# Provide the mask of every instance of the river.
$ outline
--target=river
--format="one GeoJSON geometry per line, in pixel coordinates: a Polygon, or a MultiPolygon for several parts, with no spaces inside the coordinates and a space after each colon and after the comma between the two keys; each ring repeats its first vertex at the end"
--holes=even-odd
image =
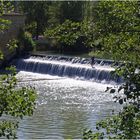
{"type": "Polygon", "coordinates": [[[120,106],[118,104],[113,102],[113,96],[115,95],[105,92],[106,86],[114,86],[112,85],[99,83],[91,81],[87,81],[72,79],[72,78],[53,76],[45,74],[33,73],[35,72],[20,71],[17,75],[17,77],[20,81],[19,86],[31,86],[36,88],[38,95],[36,109],[34,112],[33,116],[29,117],[25,117],[20,121],[18,130],[17,135],[19,139],[82,139],[83,129],[88,128],[94,130],[96,126],[96,122],[105,118],[111,114],[112,110],[119,110],[120,106]]]}

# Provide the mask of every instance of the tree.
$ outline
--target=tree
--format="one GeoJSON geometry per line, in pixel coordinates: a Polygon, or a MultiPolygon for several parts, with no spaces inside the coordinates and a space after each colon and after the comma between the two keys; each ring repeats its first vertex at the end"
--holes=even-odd
{"type": "Polygon", "coordinates": [[[82,12],[83,4],[85,2],[79,1],[63,1],[61,5],[61,15],[60,19],[62,24],[66,19],[67,21],[67,19],[75,22],[82,21],[83,17],[83,12],[82,14],[83,10],[82,12]]]}
{"type": "Polygon", "coordinates": [[[23,10],[23,12],[27,14],[27,17],[26,24],[29,24],[36,23],[36,32],[35,34],[37,40],[38,38],[38,36],[43,33],[45,28],[46,28],[48,19],[48,15],[47,14],[48,10],[48,6],[50,2],[44,1],[24,1],[23,3],[23,1],[20,3],[23,10]]]}
{"type": "Polygon", "coordinates": [[[95,8],[98,3],[98,1],[84,1],[83,8],[82,7],[83,12],[83,16],[84,20],[89,21],[93,21],[94,19],[93,12],[94,6],[95,8]]]}
{"type": "Polygon", "coordinates": [[[48,21],[47,28],[53,28],[60,24],[61,18],[61,8],[62,2],[60,1],[61,2],[57,1],[53,1],[51,2],[50,2],[48,10],[48,21]]]}
{"type": "Polygon", "coordinates": [[[86,10],[87,12],[88,7],[84,6],[88,3],[85,1],[53,1],[49,3],[48,10],[48,26],[46,27],[56,27],[57,25],[62,23],[66,21],[67,20],[69,20],[75,22],[80,22],[84,19],[85,13],[86,10]]]}
{"type": "Polygon", "coordinates": [[[84,21],[82,22],[74,22],[70,20],[66,20],[63,24],[61,24],[56,27],[50,29],[46,29],[46,31],[44,33],[45,37],[48,38],[52,38],[56,40],[59,45],[58,44],[58,48],[60,45],[61,52],[64,51],[80,51],[80,52],[84,51],[88,51],[90,46],[92,45],[89,39],[89,35],[91,38],[92,34],[92,27],[89,22],[84,21]]]}
{"type": "Polygon", "coordinates": [[[106,51],[110,50],[110,51],[115,59],[119,58],[124,60],[124,59],[128,60],[129,58],[126,56],[132,57],[132,52],[135,53],[137,53],[139,48],[139,40],[140,30],[139,32],[140,27],[139,22],[140,22],[139,15],[139,8],[138,1],[125,1],[121,2],[117,1],[109,1],[108,3],[106,2],[99,2],[99,4],[94,10],[94,15],[96,15],[94,19],[95,25],[95,32],[97,33],[95,37],[96,40],[102,40],[101,42],[104,47],[105,52],[106,51]],[[131,55],[125,55],[129,53],[131,55]]]}
{"type": "Polygon", "coordinates": [[[119,112],[119,114],[113,116],[102,121],[97,124],[97,133],[93,133],[92,131],[85,131],[83,138],[100,139],[100,138],[115,139],[139,139],[140,137],[140,92],[140,54],[139,56],[140,50],[140,24],[139,11],[140,9],[138,1],[117,1],[111,0],[113,1],[100,1],[94,12],[95,16],[95,30],[96,36],[94,36],[96,40],[100,40],[103,46],[103,51],[109,52],[116,61],[121,61],[115,71],[118,75],[123,77],[124,82],[118,89],[106,88],[112,93],[116,93],[114,92],[121,93],[114,97],[120,104],[124,104],[123,110],[119,112]]]}
{"type": "MultiPolygon", "coordinates": [[[[15,76],[16,75],[15,68],[11,67],[9,68],[7,68],[7,74],[2,74],[0,77],[0,117],[4,116],[2,115],[7,115],[11,116],[15,118],[15,121],[8,119],[1,119],[0,122],[0,137],[12,138],[16,138],[16,130],[18,126],[17,118],[23,118],[23,116],[28,115],[32,115],[35,107],[36,92],[35,92],[34,88],[28,87],[18,87],[17,84],[17,80],[15,76]]],[[[6,2],[0,1],[0,11],[1,17],[6,11],[6,13],[11,11],[12,10],[8,8],[12,6],[11,5],[9,2],[6,2]]],[[[0,24],[0,32],[4,31],[4,29],[8,28],[7,22],[8,23],[10,22],[1,18],[0,17],[0,22],[3,24],[0,24]]],[[[17,46],[15,39],[14,41],[9,43],[9,48],[13,49],[12,48],[17,46]]]]}

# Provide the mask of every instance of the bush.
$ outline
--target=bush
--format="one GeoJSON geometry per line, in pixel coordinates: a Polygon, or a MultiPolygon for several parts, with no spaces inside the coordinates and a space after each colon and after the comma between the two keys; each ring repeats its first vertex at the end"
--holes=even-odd
{"type": "Polygon", "coordinates": [[[0,137],[13,138],[13,139],[16,138],[16,130],[18,127],[18,123],[17,119],[20,118],[22,119],[25,115],[30,116],[32,115],[35,108],[35,106],[36,102],[35,102],[37,95],[34,88],[30,87],[18,87],[17,89],[17,82],[18,82],[15,76],[16,76],[16,71],[14,67],[11,67],[6,69],[8,72],[9,70],[8,74],[1,75],[0,78],[0,117],[1,117],[4,115],[12,116],[16,119],[13,120],[5,118],[0,120],[0,137]]]}
{"type": "Polygon", "coordinates": [[[25,50],[29,51],[33,50],[33,49],[35,46],[36,45],[32,38],[32,37],[31,33],[27,32],[24,32],[24,44],[25,50]]]}
{"type": "Polygon", "coordinates": [[[25,49],[25,51],[29,51],[33,50],[36,45],[36,44],[33,39],[32,36],[32,34],[28,32],[23,30],[22,28],[21,30],[18,37],[19,39],[18,38],[19,42],[19,43],[22,47],[23,45],[25,49]]]}
{"type": "Polygon", "coordinates": [[[33,36],[33,38],[36,34],[37,23],[36,22],[32,22],[32,23],[26,25],[25,27],[25,31],[30,32],[33,36]]]}

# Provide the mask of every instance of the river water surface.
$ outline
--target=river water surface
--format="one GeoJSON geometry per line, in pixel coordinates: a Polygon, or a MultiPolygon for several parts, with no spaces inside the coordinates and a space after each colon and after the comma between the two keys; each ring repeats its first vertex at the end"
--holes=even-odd
{"type": "Polygon", "coordinates": [[[83,81],[67,78],[47,75],[45,74],[40,74],[29,72],[20,71],[17,75],[17,77],[20,81],[19,85],[26,86],[34,86],[38,93],[37,106],[33,116],[29,117],[25,117],[24,119],[20,121],[19,126],[18,132],[17,134],[19,139],[35,139],[35,138],[39,139],[43,138],[44,139],[77,139],[82,138],[83,128],[89,128],[95,131],[95,126],[96,122],[110,115],[112,109],[117,110],[120,108],[118,104],[114,103],[112,97],[115,96],[111,94],[104,91],[108,85],[94,82],[83,81]]]}

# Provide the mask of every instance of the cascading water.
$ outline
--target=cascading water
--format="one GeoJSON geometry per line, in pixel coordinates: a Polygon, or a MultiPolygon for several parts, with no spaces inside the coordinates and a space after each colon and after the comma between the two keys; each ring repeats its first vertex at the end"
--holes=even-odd
{"type": "Polygon", "coordinates": [[[56,76],[73,78],[78,79],[87,80],[99,82],[103,81],[107,82],[111,82],[113,81],[117,83],[119,83],[123,80],[119,77],[111,74],[111,71],[114,71],[114,68],[110,67],[113,62],[111,60],[107,60],[95,59],[95,64],[93,68],[91,67],[90,63],[90,59],[86,58],[80,58],[76,57],[72,58],[73,57],[59,56],[52,56],[40,57],[32,56],[29,58],[16,60],[15,64],[17,69],[19,70],[33,72],[37,73],[53,75],[56,76]]]}
{"type": "Polygon", "coordinates": [[[96,122],[103,119],[111,114],[113,108],[116,114],[120,108],[119,104],[113,102],[113,98],[114,94],[112,94],[105,92],[107,86],[114,86],[111,84],[115,84],[121,82],[121,78],[111,75],[111,71],[115,69],[111,67],[112,61],[106,60],[95,59],[95,64],[93,69],[90,64],[90,59],[86,58],[75,58],[63,56],[47,56],[45,57],[31,56],[27,58],[18,59],[13,62],[16,66],[18,71],[17,78],[19,82],[17,86],[33,86],[36,90],[38,94],[37,101],[36,109],[33,116],[24,118],[20,121],[18,130],[17,135],[19,139],[82,139],[83,129],[88,128],[94,130],[96,129],[96,122]],[[104,84],[100,83],[104,80],[104,84]],[[76,80],[77,78],[83,80],[76,80]]]}

